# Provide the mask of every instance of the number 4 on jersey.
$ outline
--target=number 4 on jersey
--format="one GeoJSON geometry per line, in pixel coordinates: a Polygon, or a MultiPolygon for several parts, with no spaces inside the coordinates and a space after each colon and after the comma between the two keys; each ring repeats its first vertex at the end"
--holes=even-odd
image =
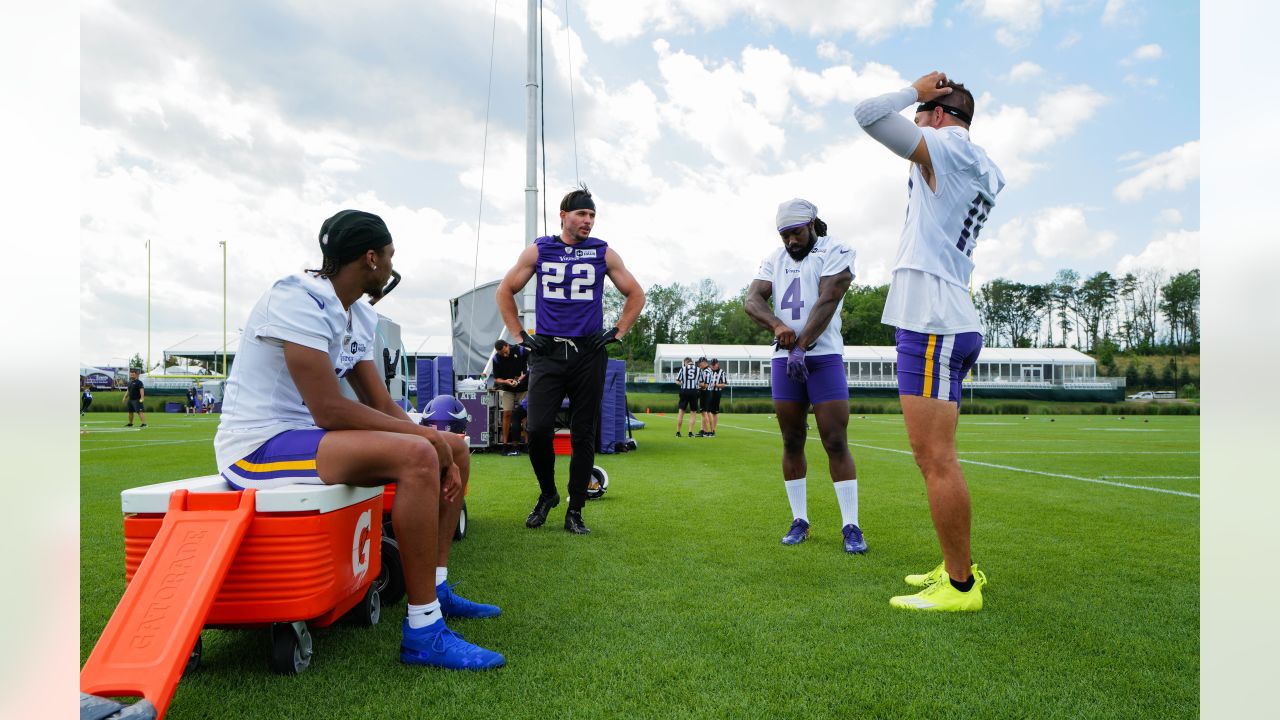
{"type": "Polygon", "coordinates": [[[794,278],[787,288],[782,297],[779,306],[780,309],[791,309],[791,320],[799,320],[804,303],[801,294],[801,284],[799,278],[794,278]]]}

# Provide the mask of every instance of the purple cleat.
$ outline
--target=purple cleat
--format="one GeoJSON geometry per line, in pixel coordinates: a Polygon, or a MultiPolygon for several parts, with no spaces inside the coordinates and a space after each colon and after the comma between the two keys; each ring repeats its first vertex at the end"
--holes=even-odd
{"type": "Polygon", "coordinates": [[[449,669],[468,670],[482,670],[500,667],[506,663],[502,655],[465,641],[461,635],[449,629],[443,619],[421,628],[410,628],[407,618],[402,624],[402,642],[400,654],[401,661],[407,664],[430,665],[449,669]]]}
{"type": "Polygon", "coordinates": [[[442,583],[436,587],[437,598],[440,602],[443,615],[447,617],[468,618],[486,618],[499,616],[501,612],[498,606],[471,601],[455,593],[453,589],[457,584],[450,585],[442,583]]]}
{"type": "Polygon", "coordinates": [[[861,530],[857,524],[848,524],[842,528],[844,552],[854,554],[863,554],[867,552],[868,546],[861,530]]]}
{"type": "Polygon", "coordinates": [[[781,543],[785,545],[793,545],[801,543],[808,538],[810,525],[806,520],[797,518],[793,522],[787,534],[782,538],[781,543]]]}

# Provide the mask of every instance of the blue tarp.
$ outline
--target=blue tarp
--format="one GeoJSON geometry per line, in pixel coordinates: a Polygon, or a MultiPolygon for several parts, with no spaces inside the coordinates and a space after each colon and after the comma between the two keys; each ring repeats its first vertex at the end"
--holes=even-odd
{"type": "Polygon", "coordinates": [[[416,369],[416,410],[421,411],[430,400],[440,394],[454,394],[454,381],[452,367],[452,358],[448,356],[441,356],[433,359],[418,359],[416,369]]]}
{"type": "Polygon", "coordinates": [[[602,402],[598,451],[607,454],[615,452],[617,444],[625,442],[627,435],[627,417],[625,375],[625,360],[609,360],[606,369],[602,402]]]}

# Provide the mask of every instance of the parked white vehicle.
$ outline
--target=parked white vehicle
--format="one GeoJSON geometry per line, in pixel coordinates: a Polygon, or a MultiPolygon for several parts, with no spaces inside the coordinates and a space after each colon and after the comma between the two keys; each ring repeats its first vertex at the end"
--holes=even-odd
{"type": "Polygon", "coordinates": [[[1127,400],[1139,400],[1176,399],[1176,391],[1142,391],[1129,396],[1127,400]]]}

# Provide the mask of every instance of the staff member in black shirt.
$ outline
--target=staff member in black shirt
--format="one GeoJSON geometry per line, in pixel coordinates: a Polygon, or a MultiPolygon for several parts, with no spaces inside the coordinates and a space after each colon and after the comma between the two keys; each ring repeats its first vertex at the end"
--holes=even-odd
{"type": "Polygon", "coordinates": [[[526,397],[528,388],[528,364],[527,351],[519,346],[513,346],[503,340],[497,340],[495,344],[495,353],[493,357],[493,374],[502,416],[501,441],[504,446],[504,455],[514,456],[519,454],[509,442],[510,426],[514,409],[526,397]]]}
{"type": "Polygon", "coordinates": [[[126,396],[126,406],[128,413],[128,424],[124,427],[132,427],[134,414],[136,411],[140,419],[142,428],[147,427],[143,406],[145,391],[143,383],[139,378],[139,370],[131,369],[129,373],[130,380],[127,385],[126,396]]]}

